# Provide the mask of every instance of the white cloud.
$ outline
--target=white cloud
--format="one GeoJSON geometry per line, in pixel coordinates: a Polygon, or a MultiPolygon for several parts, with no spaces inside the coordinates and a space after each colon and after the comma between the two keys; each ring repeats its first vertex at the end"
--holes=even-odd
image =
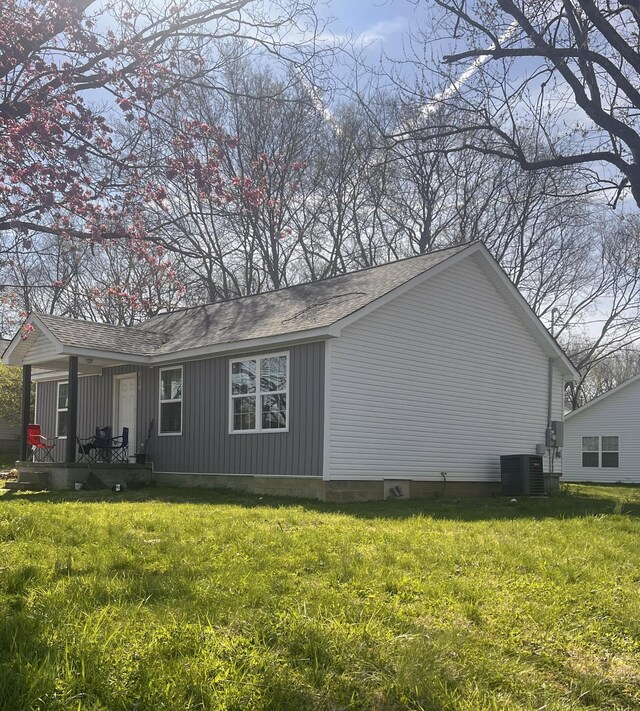
{"type": "Polygon", "coordinates": [[[344,46],[348,44],[364,47],[374,43],[383,42],[389,40],[394,36],[407,31],[408,25],[406,17],[402,16],[397,17],[377,22],[358,32],[336,33],[326,30],[317,39],[322,42],[329,44],[340,46],[344,46]]]}

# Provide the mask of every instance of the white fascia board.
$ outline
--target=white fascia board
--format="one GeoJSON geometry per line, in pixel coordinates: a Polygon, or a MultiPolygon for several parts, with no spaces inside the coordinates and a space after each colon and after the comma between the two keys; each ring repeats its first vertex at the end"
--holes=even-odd
{"type": "MultiPolygon", "coordinates": [[[[340,331],[331,326],[326,328],[320,328],[292,334],[285,334],[277,336],[225,343],[212,346],[205,346],[158,355],[145,356],[128,354],[97,349],[71,346],[61,346],[59,350],[60,355],[67,357],[72,356],[116,361],[121,364],[138,364],[148,366],[160,365],[258,350],[268,349],[285,344],[292,345],[337,337],[340,331]]],[[[22,365],[20,360],[16,365],[22,365]]]]}
{"type": "Polygon", "coordinates": [[[565,414],[565,420],[581,414],[586,410],[593,406],[598,404],[611,395],[620,391],[640,380],[640,373],[639,375],[634,376],[599,396],[595,398],[579,408],[565,414]]]}
{"type": "Polygon", "coordinates": [[[323,328],[313,329],[306,331],[259,338],[200,347],[159,355],[151,356],[150,360],[152,365],[158,365],[232,354],[267,349],[285,344],[293,345],[337,337],[340,331],[333,326],[323,328]]]}
{"type": "Polygon", "coordinates": [[[60,354],[66,356],[73,356],[114,360],[121,364],[136,364],[151,365],[151,357],[122,353],[90,348],[86,348],[71,346],[64,346],[60,354]]]}
{"type": "Polygon", "coordinates": [[[334,324],[334,329],[338,329],[336,335],[340,335],[341,330],[371,313],[387,303],[459,262],[473,254],[477,253],[482,246],[480,242],[474,242],[464,249],[460,251],[436,265],[421,273],[353,313],[341,319],[334,324]]]}
{"type": "Polygon", "coordinates": [[[548,331],[531,307],[494,258],[486,247],[482,244],[477,256],[481,258],[481,266],[484,265],[490,272],[494,285],[509,303],[513,310],[520,319],[544,344],[548,356],[554,358],[559,366],[562,373],[566,376],[568,382],[580,379],[580,374],[568,357],[548,331]]]}
{"type": "Polygon", "coordinates": [[[397,297],[430,279],[461,261],[475,255],[480,258],[482,262],[489,270],[494,284],[526,327],[533,331],[545,345],[547,354],[559,361],[561,372],[571,380],[578,380],[581,376],[569,359],[549,333],[535,313],[482,242],[478,241],[471,244],[466,248],[406,282],[358,311],[335,323],[334,327],[341,329],[355,322],[397,297]]]}

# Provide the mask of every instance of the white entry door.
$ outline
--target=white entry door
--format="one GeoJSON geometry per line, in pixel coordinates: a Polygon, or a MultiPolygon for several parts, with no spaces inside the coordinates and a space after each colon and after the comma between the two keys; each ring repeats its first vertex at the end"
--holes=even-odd
{"type": "Polygon", "coordinates": [[[113,436],[121,436],[123,427],[129,427],[129,457],[133,457],[136,452],[137,435],[136,430],[137,406],[137,376],[135,373],[124,376],[116,376],[115,391],[114,421],[115,423],[113,436]]]}

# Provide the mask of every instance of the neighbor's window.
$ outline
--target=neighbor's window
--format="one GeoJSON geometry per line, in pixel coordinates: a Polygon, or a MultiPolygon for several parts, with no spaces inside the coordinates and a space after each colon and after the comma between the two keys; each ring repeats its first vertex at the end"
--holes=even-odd
{"type": "Polygon", "coordinates": [[[582,466],[593,468],[619,468],[619,440],[618,436],[588,436],[582,438],[582,466]]]}
{"type": "Polygon", "coordinates": [[[231,432],[240,432],[287,431],[288,425],[288,353],[231,360],[230,399],[231,432]]]}
{"type": "Polygon", "coordinates": [[[604,468],[618,468],[619,464],[619,440],[618,436],[603,436],[601,439],[601,466],[604,468]]]}
{"type": "Polygon", "coordinates": [[[57,410],[56,433],[56,437],[66,437],[68,430],[68,382],[59,382],[57,388],[57,410]]]}
{"type": "Polygon", "coordinates": [[[167,368],[160,369],[160,425],[159,434],[181,434],[182,426],[182,412],[183,370],[181,365],[177,367],[167,368]]]}

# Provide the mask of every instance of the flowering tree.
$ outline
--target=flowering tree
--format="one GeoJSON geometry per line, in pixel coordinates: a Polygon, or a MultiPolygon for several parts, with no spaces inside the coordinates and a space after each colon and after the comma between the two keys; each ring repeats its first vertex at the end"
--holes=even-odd
{"type": "MultiPolygon", "coordinates": [[[[0,236],[4,253],[38,251],[42,234],[99,245],[106,240],[123,240],[140,254],[151,245],[142,218],[146,202],[160,197],[149,179],[148,147],[154,127],[172,121],[162,106],[167,99],[175,98],[189,86],[216,88],[216,76],[229,58],[221,49],[222,38],[246,37],[241,50],[245,54],[260,48],[291,59],[293,48],[284,35],[298,27],[297,39],[315,28],[312,7],[304,0],[276,0],[267,7],[253,0],[228,0],[223,3],[188,0],[163,3],[114,0],[98,3],[91,0],[0,0],[0,83],[0,236]],[[128,129],[118,129],[123,120],[128,129]]],[[[191,129],[210,130],[199,124],[184,123],[174,127],[187,143],[191,129]]],[[[148,263],[166,264],[153,253],[142,258],[148,263]]],[[[180,169],[188,172],[194,166],[182,165],[180,169]]],[[[305,59],[299,50],[295,57],[305,59]]]]}

